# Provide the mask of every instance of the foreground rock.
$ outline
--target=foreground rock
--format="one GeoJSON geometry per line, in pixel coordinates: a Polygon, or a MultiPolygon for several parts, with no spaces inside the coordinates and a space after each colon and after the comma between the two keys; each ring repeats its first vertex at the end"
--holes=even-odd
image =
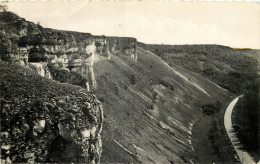
{"type": "Polygon", "coordinates": [[[102,152],[101,137],[102,121],[103,119],[101,106],[94,95],[88,93],[80,87],[76,87],[69,84],[63,84],[50,80],[44,78],[22,67],[1,62],[0,67],[0,73],[1,117],[1,163],[8,163],[13,162],[17,163],[38,162],[73,162],[98,163],[102,152]]]}

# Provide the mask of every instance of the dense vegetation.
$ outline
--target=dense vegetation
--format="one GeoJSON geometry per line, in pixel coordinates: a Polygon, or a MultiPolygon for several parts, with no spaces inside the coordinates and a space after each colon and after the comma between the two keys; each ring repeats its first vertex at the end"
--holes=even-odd
{"type": "Polygon", "coordinates": [[[248,83],[256,78],[256,73],[258,64],[256,60],[252,58],[245,54],[248,51],[236,49],[233,49],[229,47],[216,45],[152,45],[147,45],[139,43],[144,48],[151,51],[159,56],[164,60],[171,66],[176,65],[180,66],[184,68],[200,74],[233,93],[241,93],[248,83]]]}
{"type": "Polygon", "coordinates": [[[260,135],[260,128],[259,124],[260,112],[260,89],[259,91],[260,86],[259,79],[257,82],[257,80],[248,86],[243,96],[238,102],[235,108],[235,111],[234,128],[240,141],[243,145],[243,148],[255,154],[258,154],[258,159],[259,157],[259,153],[260,145],[259,147],[260,135]]]}
{"type": "Polygon", "coordinates": [[[218,101],[214,104],[206,104],[202,106],[202,110],[203,114],[211,116],[215,114],[219,113],[220,110],[222,105],[220,101],[218,101]]]}

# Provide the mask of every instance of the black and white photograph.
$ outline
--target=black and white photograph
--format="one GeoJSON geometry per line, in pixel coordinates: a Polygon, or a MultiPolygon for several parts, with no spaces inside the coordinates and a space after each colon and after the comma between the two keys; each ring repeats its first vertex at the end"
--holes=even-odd
{"type": "Polygon", "coordinates": [[[130,163],[157,164],[260,164],[260,17],[260,0],[101,0],[0,0],[0,147],[0,164],[19,163],[73,163],[96,164],[126,164],[130,163]]]}

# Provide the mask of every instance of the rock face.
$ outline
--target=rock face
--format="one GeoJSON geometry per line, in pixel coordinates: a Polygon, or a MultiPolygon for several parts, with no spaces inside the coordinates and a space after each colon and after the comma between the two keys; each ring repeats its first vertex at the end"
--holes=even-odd
{"type": "Polygon", "coordinates": [[[10,12],[0,12],[0,97],[1,119],[1,163],[35,163],[54,162],[71,163],[99,163],[102,150],[101,135],[103,120],[103,111],[100,103],[93,94],[87,92],[96,88],[96,84],[93,69],[93,62],[95,55],[102,55],[108,58],[109,50],[106,42],[106,38],[99,40],[91,34],[45,29],[10,12]]]}
{"type": "Polygon", "coordinates": [[[98,163],[101,155],[102,149],[101,138],[100,134],[102,129],[103,117],[102,107],[96,97],[80,87],[78,87],[68,84],[63,84],[42,77],[20,66],[4,62],[0,62],[0,89],[0,93],[1,97],[0,101],[1,113],[1,163],[29,163],[59,162],[66,163],[70,162],[93,163],[98,163]]]}
{"type": "Polygon", "coordinates": [[[120,53],[126,55],[126,56],[130,56],[132,59],[136,61],[137,59],[136,47],[137,41],[135,38],[130,38],[124,37],[118,38],[114,37],[110,37],[108,38],[109,44],[109,48],[112,53],[117,55],[118,54],[120,53]]]}
{"type": "Polygon", "coordinates": [[[93,61],[96,55],[100,55],[110,59],[110,54],[119,55],[125,55],[137,60],[136,49],[136,39],[132,38],[107,37],[105,36],[94,36],[88,33],[82,33],[56,30],[44,28],[31,22],[29,22],[10,12],[2,12],[0,15],[0,35],[1,59],[18,63],[33,70],[42,76],[49,78],[53,78],[56,80],[63,82],[80,85],[88,90],[94,90],[97,88],[93,68],[93,61]],[[61,72],[66,75],[69,74],[76,74],[81,76],[81,83],[77,77],[74,81],[70,76],[62,76],[61,72]],[[58,77],[55,75],[61,75],[58,77]]]}

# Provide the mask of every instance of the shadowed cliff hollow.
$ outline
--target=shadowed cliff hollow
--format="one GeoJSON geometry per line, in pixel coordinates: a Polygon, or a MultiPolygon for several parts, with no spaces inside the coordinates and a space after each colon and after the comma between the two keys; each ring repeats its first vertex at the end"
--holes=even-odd
{"type": "MultiPolygon", "coordinates": [[[[6,72],[8,67],[18,74],[11,73],[4,76],[8,81],[2,85],[10,89],[10,85],[17,85],[18,81],[9,84],[10,79],[6,78],[13,74],[17,76],[26,72],[35,72],[43,77],[30,73],[23,75],[29,78],[40,78],[32,83],[36,91],[27,95],[39,95],[39,102],[33,97],[31,101],[32,115],[28,121],[32,121],[29,131],[32,137],[42,136],[37,133],[44,133],[43,128],[52,127],[46,119],[43,127],[42,117],[38,117],[35,106],[46,111],[52,111],[46,104],[51,103],[56,104],[54,112],[65,109],[58,105],[60,100],[68,107],[64,117],[55,114],[50,118],[60,117],[63,121],[72,111],[74,105],[79,106],[78,117],[87,117],[86,125],[87,133],[79,127],[73,127],[74,117],[69,118],[69,122],[62,123],[56,122],[53,140],[42,145],[48,145],[38,151],[37,146],[43,144],[37,140],[29,141],[25,140],[21,144],[24,148],[19,158],[14,156],[20,154],[18,144],[18,149],[11,147],[2,151],[6,153],[10,148],[11,155],[5,154],[2,158],[15,161],[28,162],[23,159],[28,157],[25,152],[29,150],[30,157],[37,162],[45,161],[50,162],[67,162],[98,161],[101,146],[95,137],[91,137],[92,127],[100,128],[95,123],[98,118],[102,118],[98,107],[89,109],[87,113],[83,113],[88,105],[84,106],[84,100],[80,101],[81,91],[72,89],[66,91],[64,87],[84,89],[95,93],[104,106],[104,122],[102,138],[103,149],[101,159],[102,163],[128,163],[132,162],[157,163],[190,162],[194,161],[194,150],[192,144],[191,132],[193,124],[202,114],[202,106],[206,104],[214,104],[219,101],[223,105],[230,99],[228,91],[224,89],[200,75],[173,64],[171,67],[155,54],[137,45],[136,39],[132,38],[97,36],[91,34],[47,29],[25,20],[10,12],[0,13],[1,59],[10,63],[20,63],[23,67],[3,65],[1,72],[6,72]],[[54,84],[63,88],[56,94],[43,92],[45,87],[52,87],[49,91],[56,88],[54,84]],[[49,150],[54,153],[50,155],[46,154],[43,159],[38,159],[43,150],[49,150]],[[28,145],[33,145],[37,142],[36,151],[25,147],[28,145]],[[87,143],[87,148],[80,149],[76,145],[81,145],[87,143]],[[84,158],[80,156],[82,150],[88,156],[84,158]],[[84,136],[90,136],[88,142],[84,142],[84,136]],[[41,85],[42,89],[38,90],[36,84],[41,85]],[[67,101],[66,96],[74,101],[67,101]],[[58,98],[52,101],[53,96],[58,98]],[[58,81],[67,84],[59,84],[58,81]],[[55,143],[60,143],[58,147],[55,143]],[[37,154],[32,155],[33,151],[37,154]],[[62,155],[59,154],[62,149],[62,155]],[[78,85],[79,87],[71,86],[78,85]]],[[[24,120],[15,115],[14,123],[8,122],[6,126],[24,120]]],[[[23,87],[31,81],[25,81],[18,84],[23,87]]],[[[19,111],[28,111],[15,104],[19,111]]],[[[17,141],[11,137],[11,141],[7,140],[7,144],[17,141]]],[[[4,101],[14,103],[10,98],[5,98],[4,101]]],[[[15,126],[21,129],[23,122],[15,126]]],[[[18,93],[13,93],[14,97],[20,97],[18,93]]],[[[25,98],[21,97],[22,102],[28,102],[25,98]]],[[[22,135],[29,133],[20,130],[22,135]]],[[[27,93],[24,88],[20,93],[27,93]]],[[[48,136],[53,131],[46,131],[48,136]]],[[[8,119],[14,115],[7,114],[8,119]]],[[[100,104],[94,101],[93,106],[100,104]]],[[[91,97],[93,94],[85,93],[91,97]]]]}

